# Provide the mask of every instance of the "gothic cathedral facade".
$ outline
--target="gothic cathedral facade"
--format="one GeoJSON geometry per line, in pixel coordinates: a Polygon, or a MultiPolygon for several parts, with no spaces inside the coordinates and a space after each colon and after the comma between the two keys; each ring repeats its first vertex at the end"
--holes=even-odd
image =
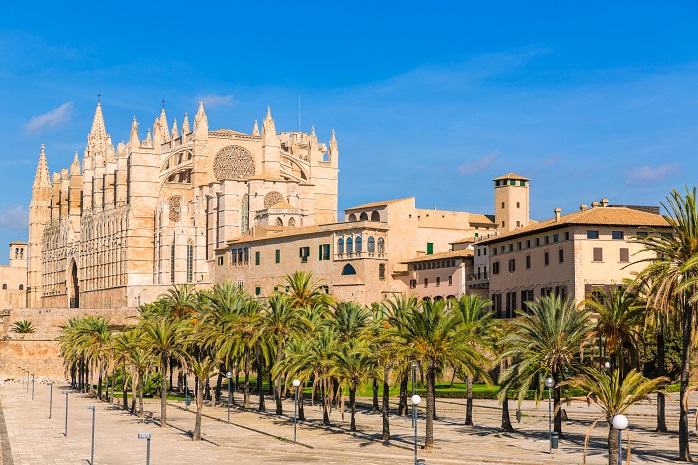
{"type": "Polygon", "coordinates": [[[310,134],[299,132],[277,132],[269,109],[260,130],[256,121],[250,134],[224,129],[210,131],[204,107],[200,104],[191,129],[186,113],[179,131],[176,118],[170,131],[164,107],[144,139],[140,139],[138,124],[134,116],[129,140],[114,147],[105,127],[101,104],[98,103],[81,165],[77,152],[71,165],[50,177],[45,150],[42,146],[32,192],[29,220],[28,307],[73,307],[96,308],[135,306],[155,299],[173,284],[192,283],[206,287],[215,281],[215,251],[256,225],[275,227],[296,227],[336,222],[338,194],[338,149],[334,131],[328,144],[319,142],[313,129],[310,134]]]}

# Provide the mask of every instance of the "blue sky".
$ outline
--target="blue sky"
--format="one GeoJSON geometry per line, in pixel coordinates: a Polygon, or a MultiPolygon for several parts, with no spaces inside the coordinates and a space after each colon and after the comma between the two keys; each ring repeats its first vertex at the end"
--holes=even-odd
{"type": "Polygon", "coordinates": [[[255,119],[261,120],[270,104],[278,131],[298,129],[298,97],[302,103],[302,130],[315,126],[320,140],[328,141],[332,128],[336,129],[340,152],[340,209],[371,201],[416,195],[418,207],[490,213],[493,207],[492,178],[511,171],[531,178],[531,216],[535,219],[549,218],[557,206],[565,213],[604,197],[617,204],[658,204],[672,190],[697,184],[698,152],[698,3],[694,2],[481,2],[187,2],[12,2],[0,0],[0,176],[0,262],[8,259],[3,243],[27,237],[27,212],[41,143],[45,144],[51,172],[68,166],[76,150],[82,155],[100,90],[107,128],[115,144],[128,136],[133,115],[141,122],[141,138],[159,112],[163,96],[169,120],[195,114],[198,100],[205,100],[210,126],[250,132],[255,119]]]}

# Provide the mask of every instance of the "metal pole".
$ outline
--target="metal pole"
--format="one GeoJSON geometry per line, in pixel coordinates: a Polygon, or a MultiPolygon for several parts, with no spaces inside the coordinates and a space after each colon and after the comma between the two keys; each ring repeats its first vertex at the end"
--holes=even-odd
{"type": "MultiPolygon", "coordinates": [[[[412,395],[413,397],[416,393],[416,373],[417,365],[413,361],[412,366],[412,395]]],[[[414,415],[415,407],[413,403],[412,408],[413,413],[412,418],[412,426],[416,428],[416,420],[414,415]]]]}
{"type": "Polygon", "coordinates": [[[549,453],[552,454],[552,421],[551,392],[551,388],[548,388],[549,406],[549,453]]]}
{"type": "Polygon", "coordinates": [[[53,383],[49,383],[50,389],[50,404],[49,415],[49,419],[53,418],[52,417],[52,395],[53,383]]]}
{"type": "Polygon", "coordinates": [[[618,464],[621,465],[622,465],[622,430],[619,429],[618,432],[618,449],[619,457],[618,464]]]}
{"type": "Polygon", "coordinates": [[[35,380],[35,376],[36,375],[32,374],[32,400],[34,400],[35,380]]]}
{"type": "Polygon", "coordinates": [[[91,456],[90,465],[94,465],[94,446],[95,426],[95,412],[96,410],[94,406],[92,406],[92,435],[91,440],[92,444],[91,445],[91,456]]]}
{"type": "Polygon", "coordinates": [[[414,465],[418,465],[417,438],[417,412],[416,405],[413,404],[413,408],[412,413],[413,413],[414,435],[414,465]]]}
{"type": "Polygon", "coordinates": [[[298,443],[297,442],[296,434],[297,422],[297,411],[298,391],[299,387],[296,387],[294,401],[294,444],[298,443]]]}
{"type": "Polygon", "coordinates": [[[147,452],[146,461],[146,465],[149,465],[150,461],[150,438],[148,438],[147,441],[147,452]]]}
{"type": "Polygon", "coordinates": [[[184,377],[185,391],[185,410],[189,411],[188,410],[189,402],[188,388],[187,377],[188,373],[185,369],[184,377]]]}
{"type": "Polygon", "coordinates": [[[231,387],[230,378],[228,378],[227,388],[228,392],[227,413],[227,420],[229,424],[230,422],[230,413],[231,393],[231,387]]]}
{"type": "Polygon", "coordinates": [[[65,423],[65,429],[64,436],[67,437],[68,427],[68,395],[69,393],[64,391],[63,394],[65,394],[66,398],[66,404],[65,423]]]}

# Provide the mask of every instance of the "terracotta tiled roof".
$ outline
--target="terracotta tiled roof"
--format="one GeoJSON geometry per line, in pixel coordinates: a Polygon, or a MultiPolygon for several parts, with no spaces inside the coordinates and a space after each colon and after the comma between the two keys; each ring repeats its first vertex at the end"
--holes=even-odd
{"type": "Polygon", "coordinates": [[[625,207],[595,207],[564,215],[557,221],[553,218],[532,224],[501,235],[491,237],[480,242],[482,244],[493,243],[546,230],[562,228],[571,225],[625,226],[669,227],[669,223],[660,215],[625,207]]]}
{"type": "Polygon", "coordinates": [[[227,241],[228,244],[243,243],[259,240],[280,237],[299,236],[314,233],[320,231],[319,227],[315,225],[302,227],[273,226],[257,225],[252,228],[242,235],[227,241]]]}
{"type": "Polygon", "coordinates": [[[470,223],[485,224],[494,224],[494,215],[474,214],[470,214],[470,218],[469,221],[470,223]]]}
{"type": "Polygon", "coordinates": [[[473,250],[457,250],[455,251],[451,251],[426,255],[422,255],[416,258],[406,260],[399,262],[405,264],[410,263],[423,262],[451,258],[461,258],[468,257],[473,255],[473,250]]]}
{"type": "Polygon", "coordinates": [[[345,211],[349,211],[354,210],[371,208],[390,205],[391,204],[407,200],[414,198],[415,197],[404,198],[384,201],[375,202],[361,205],[345,209],[345,211]]]}
{"type": "Polygon", "coordinates": [[[467,237],[465,238],[451,242],[448,243],[450,244],[456,244],[473,243],[475,242],[475,238],[473,237],[467,237]]]}
{"type": "Polygon", "coordinates": [[[530,179],[513,173],[509,173],[507,174],[493,179],[493,181],[511,179],[521,180],[530,181],[530,179]]]}

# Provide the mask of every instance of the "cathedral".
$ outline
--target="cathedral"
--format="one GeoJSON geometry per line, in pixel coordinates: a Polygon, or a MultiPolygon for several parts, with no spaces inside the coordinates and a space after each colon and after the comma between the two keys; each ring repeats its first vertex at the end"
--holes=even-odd
{"type": "Polygon", "coordinates": [[[101,104],[98,103],[82,160],[76,155],[70,166],[50,175],[46,151],[42,145],[30,202],[27,301],[32,308],[52,307],[95,308],[133,306],[153,300],[173,284],[187,283],[208,286],[215,281],[216,251],[257,225],[289,228],[336,222],[338,195],[338,149],[334,131],[328,144],[319,142],[313,128],[310,134],[299,132],[277,132],[269,108],[260,130],[255,120],[251,134],[227,129],[210,130],[204,107],[200,104],[191,127],[186,113],[179,128],[176,118],[169,124],[164,107],[143,140],[139,134],[139,124],[134,116],[129,138],[115,147],[105,127],[101,104]]]}

